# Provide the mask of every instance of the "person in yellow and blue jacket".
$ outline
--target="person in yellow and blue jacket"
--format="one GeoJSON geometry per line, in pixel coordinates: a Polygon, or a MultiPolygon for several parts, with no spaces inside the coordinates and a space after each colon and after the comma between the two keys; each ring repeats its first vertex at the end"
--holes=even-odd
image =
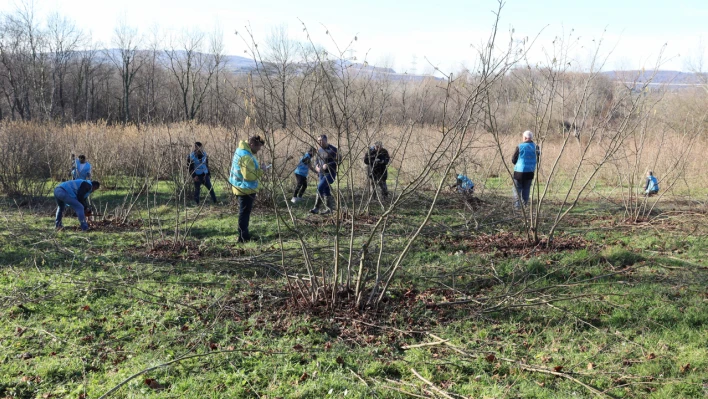
{"type": "Polygon", "coordinates": [[[238,197],[239,207],[238,230],[239,233],[238,242],[245,242],[251,240],[251,236],[249,230],[250,217],[256,195],[259,190],[259,182],[263,175],[264,171],[270,168],[270,164],[263,168],[261,168],[255,156],[260,151],[264,143],[260,136],[254,136],[245,141],[240,141],[238,149],[234,152],[229,178],[233,193],[238,197]]]}

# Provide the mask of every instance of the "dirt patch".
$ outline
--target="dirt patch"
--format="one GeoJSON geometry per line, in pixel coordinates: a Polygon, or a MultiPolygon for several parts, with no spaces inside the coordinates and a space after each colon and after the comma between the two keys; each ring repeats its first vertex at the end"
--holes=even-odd
{"type": "Polygon", "coordinates": [[[164,240],[160,240],[150,244],[149,242],[145,248],[145,255],[149,258],[161,260],[195,260],[201,258],[203,254],[201,242],[193,240],[182,241],[164,240]]]}
{"type": "MultiPolygon", "coordinates": [[[[337,224],[337,220],[330,215],[313,215],[299,221],[313,227],[334,226],[337,224]]],[[[373,227],[377,222],[379,218],[378,216],[360,214],[362,215],[355,215],[354,218],[355,229],[362,229],[366,227],[373,227]]],[[[346,226],[351,225],[352,220],[351,218],[351,214],[346,211],[339,213],[340,219],[340,226],[346,226]]],[[[394,218],[390,215],[389,222],[394,218]]]]}
{"type": "Polygon", "coordinates": [[[494,234],[480,234],[470,238],[442,237],[434,238],[428,242],[432,249],[446,251],[453,253],[460,251],[464,253],[468,252],[490,254],[501,257],[523,257],[549,253],[585,249],[593,245],[581,236],[556,236],[549,246],[548,239],[543,239],[537,244],[531,243],[523,236],[510,232],[501,232],[494,234]]]}
{"type": "MultiPolygon", "coordinates": [[[[356,309],[353,291],[342,289],[338,293],[338,305],[333,308],[325,301],[312,303],[297,294],[293,297],[286,289],[273,290],[252,285],[246,288],[243,294],[230,298],[224,302],[218,314],[218,319],[253,320],[253,324],[246,328],[245,335],[250,335],[250,330],[266,328],[276,334],[308,334],[313,330],[356,346],[388,345],[399,346],[403,344],[402,339],[414,331],[403,331],[397,328],[421,331],[449,321],[458,316],[458,310],[453,307],[439,307],[435,304],[453,301],[459,296],[459,292],[443,289],[429,289],[419,291],[412,288],[400,290],[390,290],[391,295],[384,298],[378,309],[368,309],[363,312],[356,309]],[[432,312],[424,312],[425,308],[429,308],[432,312]],[[262,312],[265,307],[269,312],[262,312]],[[395,325],[399,328],[386,327],[395,325]]],[[[324,350],[328,350],[329,346],[325,343],[324,350]]],[[[328,298],[331,294],[322,294],[328,298]]]]}
{"type": "MultiPolygon", "coordinates": [[[[88,220],[87,222],[91,230],[105,232],[120,232],[133,231],[140,230],[143,226],[143,222],[140,220],[136,220],[128,221],[124,223],[116,220],[108,219],[103,220],[98,220],[94,221],[88,220]]],[[[76,231],[80,231],[81,229],[79,225],[76,225],[71,228],[76,231]]]]}

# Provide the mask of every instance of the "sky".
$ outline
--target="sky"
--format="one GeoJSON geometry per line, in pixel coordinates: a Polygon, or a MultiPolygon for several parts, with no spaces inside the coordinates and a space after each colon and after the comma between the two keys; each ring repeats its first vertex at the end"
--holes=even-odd
{"type": "MultiPolygon", "coordinates": [[[[155,29],[164,33],[188,29],[210,33],[220,29],[224,36],[225,52],[230,55],[245,55],[244,34],[248,26],[257,43],[264,43],[274,27],[285,25],[292,40],[306,41],[303,25],[309,30],[312,41],[325,47],[332,55],[339,49],[351,48],[345,55],[374,65],[392,67],[398,72],[431,73],[433,66],[446,74],[475,66],[475,51],[490,35],[498,3],[492,0],[451,0],[436,2],[417,0],[398,1],[382,0],[361,0],[345,2],[318,0],[174,0],[166,1],[144,0],[34,0],[35,15],[41,19],[54,12],[73,20],[80,29],[91,33],[93,41],[110,48],[115,27],[122,21],[148,36],[155,29]]],[[[661,69],[688,71],[703,52],[701,43],[708,42],[708,1],[702,0],[584,0],[507,0],[500,13],[498,49],[505,46],[513,29],[514,40],[528,38],[527,44],[532,42],[527,58],[531,64],[555,58],[561,41],[568,46],[567,58],[576,68],[587,69],[596,58],[604,70],[653,68],[659,63],[661,69]]],[[[0,13],[10,13],[23,4],[17,0],[0,0],[0,13]]]]}

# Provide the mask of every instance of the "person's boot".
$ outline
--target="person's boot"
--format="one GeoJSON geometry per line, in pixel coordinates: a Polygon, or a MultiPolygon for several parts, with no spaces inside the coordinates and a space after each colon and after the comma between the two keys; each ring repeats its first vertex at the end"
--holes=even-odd
{"type": "Polygon", "coordinates": [[[319,208],[322,202],[320,195],[318,194],[316,197],[315,205],[314,206],[310,211],[310,213],[315,214],[319,214],[320,212],[319,208]]]}
{"type": "Polygon", "coordinates": [[[381,185],[382,194],[384,199],[388,199],[389,194],[388,191],[387,185],[384,181],[381,185]]]}
{"type": "Polygon", "coordinates": [[[326,198],[325,196],[326,204],[326,208],[328,208],[324,211],[320,213],[322,214],[330,214],[336,210],[336,205],[333,197],[331,196],[327,196],[326,198]]]}

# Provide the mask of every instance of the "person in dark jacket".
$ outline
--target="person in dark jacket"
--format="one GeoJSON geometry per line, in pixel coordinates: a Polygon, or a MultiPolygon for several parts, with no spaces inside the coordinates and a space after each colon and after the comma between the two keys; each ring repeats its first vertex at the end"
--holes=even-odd
{"type": "Polygon", "coordinates": [[[657,194],[659,190],[659,187],[657,178],[653,175],[653,171],[649,170],[647,174],[645,186],[644,185],[645,194],[648,196],[652,196],[657,194]]]}
{"type": "Polygon", "coordinates": [[[319,175],[318,191],[318,195],[316,199],[315,206],[309,212],[315,214],[320,214],[320,206],[324,203],[327,208],[321,214],[327,214],[332,213],[335,209],[335,202],[331,192],[331,185],[336,178],[338,165],[341,160],[338,150],[335,146],[328,144],[327,135],[321,135],[318,139],[318,143],[320,147],[317,154],[317,160],[315,168],[319,175]]]}
{"type": "Polygon", "coordinates": [[[55,227],[58,231],[63,228],[62,220],[64,211],[67,205],[72,207],[76,213],[78,219],[82,230],[85,231],[89,228],[86,220],[85,209],[89,209],[86,201],[91,193],[97,190],[100,186],[99,181],[79,180],[71,180],[62,183],[57,186],[54,191],[54,197],[58,207],[56,212],[55,227]]]}
{"type": "Polygon", "coordinates": [[[533,141],[533,132],[527,130],[522,134],[523,142],[518,145],[512,158],[512,163],[515,165],[513,178],[514,184],[514,189],[515,207],[519,209],[520,205],[519,196],[525,205],[529,204],[528,203],[535,171],[540,157],[540,151],[533,141]]]}
{"type": "Polygon", "coordinates": [[[195,142],[194,147],[194,151],[190,153],[187,159],[190,175],[194,183],[194,200],[198,205],[200,201],[200,193],[201,185],[204,185],[207,189],[214,204],[217,202],[216,196],[210,178],[210,174],[208,162],[208,157],[201,142],[195,142]]]}
{"type": "Polygon", "coordinates": [[[382,194],[384,198],[388,197],[387,180],[387,169],[390,162],[390,157],[388,152],[382,145],[382,141],[376,141],[364,156],[364,162],[367,167],[368,178],[373,191],[375,190],[377,185],[381,188],[382,194]]]}
{"type": "Polygon", "coordinates": [[[296,185],[291,202],[295,204],[296,203],[302,201],[302,197],[307,187],[307,178],[311,169],[314,173],[316,171],[312,165],[312,160],[315,154],[315,147],[311,147],[304,154],[300,160],[294,172],[296,179],[296,185]]]}

